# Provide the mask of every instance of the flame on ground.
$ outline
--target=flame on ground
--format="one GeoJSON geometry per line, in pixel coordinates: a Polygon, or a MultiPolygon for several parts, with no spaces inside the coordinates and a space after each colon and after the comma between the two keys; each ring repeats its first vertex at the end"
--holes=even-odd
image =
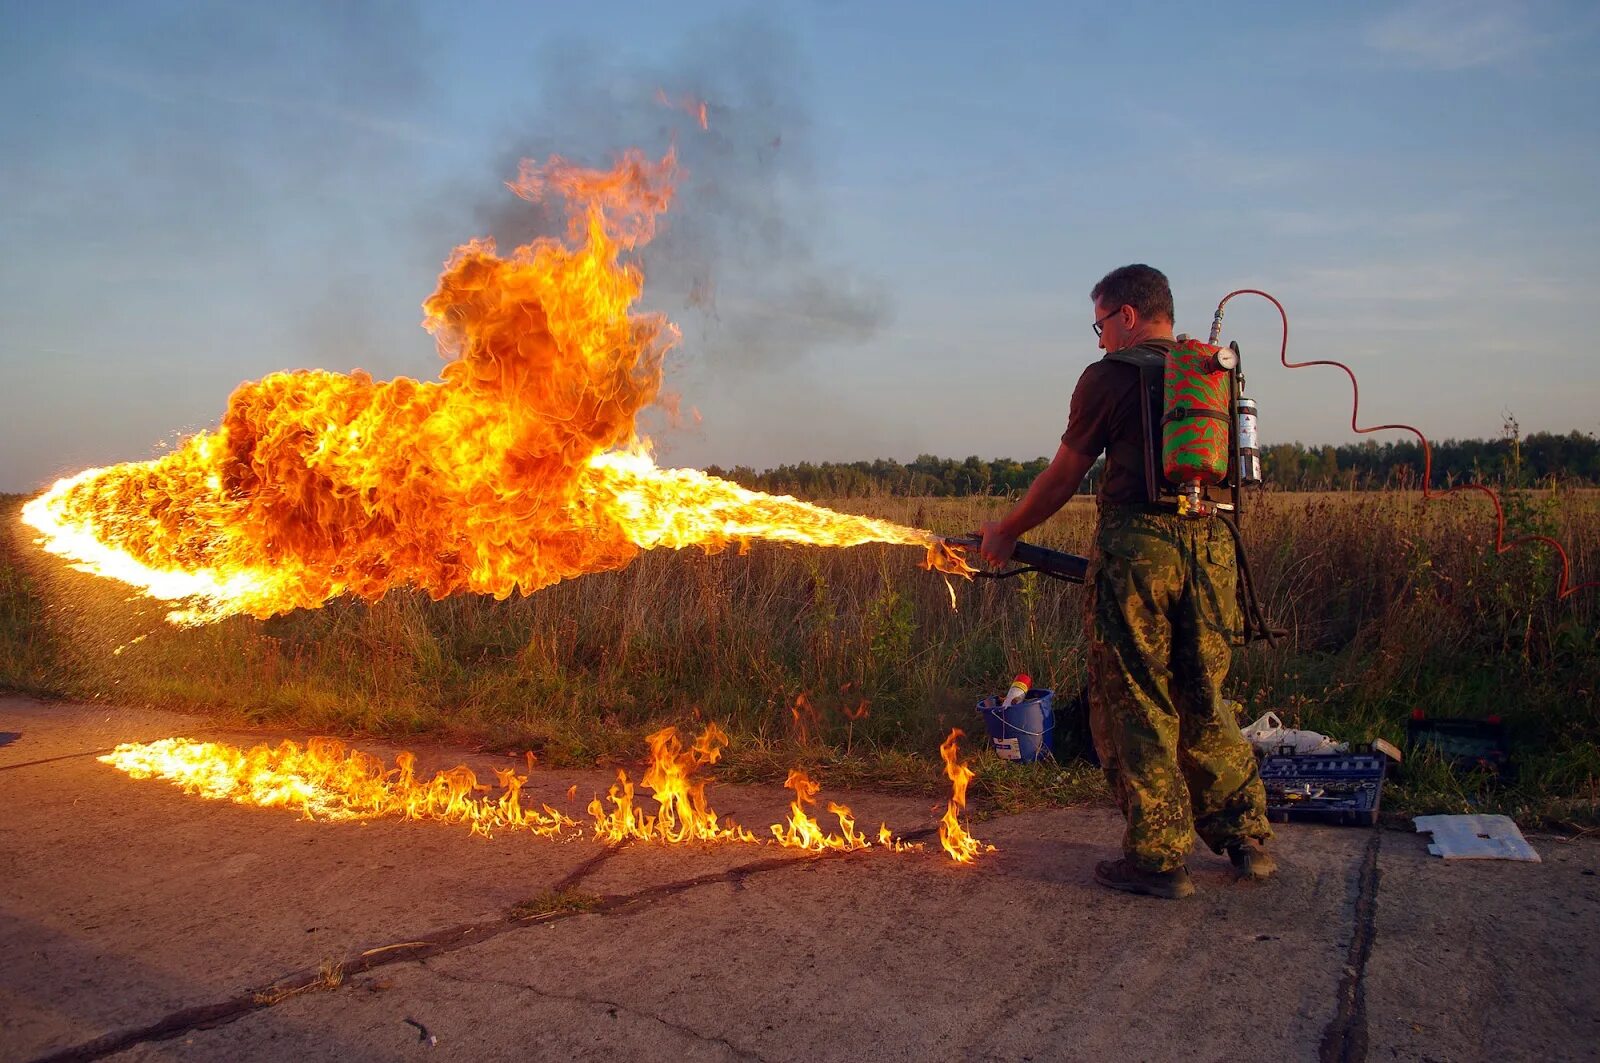
{"type": "Polygon", "coordinates": [[[641,784],[652,791],[658,810],[653,816],[634,803],[634,786],[624,771],[618,770],[618,782],[608,790],[609,812],[598,796],[588,806],[597,838],[612,842],[630,839],[676,843],[690,841],[757,841],[755,834],[730,822],[722,823],[705,799],[705,780],[694,777],[701,768],[717,762],[729,738],[716,724],[710,724],[689,749],[684,749],[676,728],[667,727],[647,737],[652,757],[641,784]]]}
{"type": "MultiPolygon", "coordinates": [[[[475,835],[517,830],[545,838],[578,837],[584,828],[548,804],[526,807],[521,794],[530,777],[505,768],[493,771],[501,791],[497,796],[465,765],[438,772],[425,782],[415,773],[416,757],[409,752],[398,753],[394,768],[333,738],[311,738],[303,747],[292,741],[251,748],[173,738],[153,742],[124,744],[99,759],[138,779],[157,778],[177,783],[185,793],[243,804],[292,809],[311,819],[346,820],[391,816],[466,824],[475,835]]],[[[897,853],[923,850],[923,845],[898,838],[883,824],[874,841],[857,829],[850,808],[830,801],[826,808],[838,821],[839,833],[828,833],[807,812],[821,788],[802,771],[792,770],[785,785],[795,792],[787,822],[770,826],[771,842],[719,815],[709,805],[701,769],[717,762],[729,737],[713,723],[687,748],[675,727],[667,727],[649,736],[650,760],[640,785],[650,792],[651,812],[638,801],[634,784],[623,770],[603,800],[597,797],[588,806],[594,838],[612,843],[628,840],[659,843],[722,842],[770,844],[816,852],[878,848],[897,853]]]]}
{"type": "Polygon", "coordinates": [[[942,847],[958,863],[972,862],[980,853],[993,851],[994,847],[978,841],[965,830],[960,821],[959,814],[965,808],[967,787],[973,775],[972,770],[958,760],[957,740],[965,734],[959,729],[954,729],[940,747],[940,753],[945,765],[946,774],[952,784],[952,796],[939,826],[939,835],[942,847]]]}
{"type": "Polygon", "coordinates": [[[751,491],[694,470],[657,468],[636,428],[636,416],[659,397],[665,356],[679,333],[662,315],[633,312],[644,282],[639,268],[622,256],[648,241],[673,195],[676,161],[671,152],[657,162],[630,151],[609,171],[583,169],[556,157],[539,166],[525,161],[510,190],[529,200],[561,199],[570,214],[567,239],[542,238],[502,256],[490,239],[457,247],[422,309],[445,363],[435,383],[309,370],[275,373],[236,389],[217,429],[192,436],[162,458],[84,471],[53,486],[22,510],[46,548],[84,570],[126,582],[157,599],[181,604],[168,615],[175,623],[202,623],[241,613],[261,618],[319,605],[343,593],[374,601],[393,587],[416,587],[437,598],[465,590],[505,598],[587,573],[623,568],[643,549],[697,547],[711,551],[757,539],[811,545],[906,544],[926,549],[925,567],[966,575],[966,560],[927,532],[751,491]]]}
{"type": "Polygon", "coordinates": [[[552,838],[577,824],[546,804],[536,809],[524,807],[520,793],[528,778],[508,769],[494,771],[503,793],[492,800],[473,772],[464,765],[438,772],[425,783],[416,776],[414,754],[400,752],[395,768],[387,769],[378,759],[330,738],[311,738],[303,748],[293,741],[250,748],[172,738],[144,744],[124,744],[99,759],[138,779],[159,778],[177,783],[186,793],[264,807],[287,807],[314,819],[361,819],[385,816],[464,823],[475,833],[489,835],[500,830],[518,830],[552,838]]]}
{"type": "Polygon", "coordinates": [[[784,785],[794,792],[787,824],[772,824],[771,833],[780,846],[817,851],[839,850],[848,851],[870,847],[872,843],[855,828],[853,815],[848,807],[829,802],[827,809],[838,819],[840,834],[829,834],[807,813],[806,808],[814,803],[821,786],[800,769],[791,769],[784,785]]]}

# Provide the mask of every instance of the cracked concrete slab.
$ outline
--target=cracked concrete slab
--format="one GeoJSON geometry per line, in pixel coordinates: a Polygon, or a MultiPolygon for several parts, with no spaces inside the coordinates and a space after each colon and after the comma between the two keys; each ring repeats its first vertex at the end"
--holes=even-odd
{"type": "MultiPolygon", "coordinates": [[[[627,846],[583,878],[582,891],[605,895],[627,894],[659,883],[676,882],[719,874],[754,861],[810,859],[808,854],[765,846],[719,844],[661,845],[635,843],[627,846]]],[[[898,835],[921,834],[925,851],[904,853],[870,850],[857,855],[871,861],[899,861],[917,859],[944,862],[934,830],[945,809],[945,802],[931,803],[927,798],[886,795],[846,790],[824,790],[811,814],[826,831],[838,832],[838,821],[824,810],[828,801],[844,804],[857,813],[857,828],[874,838],[879,824],[886,823],[898,835]]],[[[707,792],[714,808],[765,840],[770,837],[769,824],[785,822],[792,793],[782,787],[713,785],[707,792]]]]}
{"type": "Polygon", "coordinates": [[[1595,987],[1600,968],[1600,843],[1533,834],[1527,836],[1544,861],[1539,864],[1487,861],[1448,863],[1427,853],[1428,836],[1396,832],[1385,835],[1373,952],[1367,971],[1367,1001],[1372,1043],[1385,1045],[1385,1055],[1400,1060],[1515,1059],[1600,1059],[1600,996],[1595,987]]]}
{"type": "Polygon", "coordinates": [[[753,1058],[737,1047],[701,1033],[671,1015],[652,1015],[626,1000],[614,1001],[492,977],[465,978],[410,964],[349,985],[348,996],[323,994],[295,999],[245,1018],[224,1030],[199,1031],[174,1040],[144,1044],[108,1058],[127,1063],[142,1061],[291,1058],[312,1063],[337,1060],[359,1063],[413,1059],[521,1060],[530,1059],[610,1059],[718,1061],[753,1058]],[[327,1001],[337,999],[338,1024],[328,1024],[327,1001]],[[408,1010],[417,1001],[426,1002],[417,1016],[408,1010]]]}
{"type": "Polygon", "coordinates": [[[113,706],[75,703],[43,702],[32,698],[4,696],[0,698],[0,731],[13,737],[0,747],[0,771],[66,758],[92,760],[94,751],[108,750],[123,742],[150,741],[185,732],[215,732],[214,723],[191,715],[153,710],[130,711],[113,706]]]}
{"type": "MultiPolygon", "coordinates": [[[[135,781],[87,756],[36,764],[12,751],[33,736],[56,757],[69,747],[70,720],[83,720],[87,733],[78,750],[102,748],[117,737],[147,739],[175,733],[170,714],[123,713],[123,731],[97,707],[6,704],[0,710],[0,729],[22,732],[25,740],[3,748],[12,767],[0,764],[0,806],[7,810],[0,845],[0,934],[10,961],[0,967],[0,1058],[25,1058],[72,1045],[139,1019],[248,991],[290,971],[462,922],[500,918],[509,907],[554,886],[594,853],[594,845],[509,835],[488,843],[459,827],[388,820],[335,823],[306,821],[289,812],[190,798],[166,783],[135,781]]],[[[197,733],[202,722],[188,717],[175,732],[197,733]]]]}
{"type": "MultiPolygon", "coordinates": [[[[1214,888],[1192,904],[1164,906],[1106,893],[1088,882],[1086,868],[1116,838],[1116,816],[1101,811],[1068,810],[991,824],[1013,845],[988,866],[956,867],[933,857],[883,861],[868,853],[807,859],[736,882],[716,881],[648,903],[527,927],[470,949],[364,976],[331,993],[306,995],[220,1030],[143,1048],[128,1059],[211,1059],[219,1051],[348,1059],[351,1044],[373,1044],[375,1058],[410,1058],[425,1046],[406,1041],[406,1017],[426,1025],[441,1057],[511,1058],[519,1053],[573,1059],[657,1058],[854,1059],[996,1058],[1313,1058],[1343,954],[1345,877],[1322,865],[1346,848],[1337,831],[1317,832],[1285,873],[1285,889],[1214,888]],[[1284,999],[1272,1015],[1236,1003],[1280,991],[1284,957],[1311,958],[1315,975],[1298,979],[1301,999],[1284,999]],[[1320,922],[1300,918],[1307,905],[1334,917],[1320,922]],[[316,1040],[324,1028],[336,1034],[326,1046],[316,1040]]],[[[1202,875],[1213,886],[1225,875],[1212,857],[1202,875]]]]}
{"type": "MultiPolygon", "coordinates": [[[[1108,892],[1091,883],[1092,864],[1115,853],[1121,822],[1108,808],[1063,809],[987,820],[974,831],[999,849],[974,866],[955,866],[938,853],[801,855],[763,846],[605,847],[507,835],[484,841],[453,825],[385,821],[341,825],[188,797],[166,783],[133,781],[86,756],[10,769],[1,759],[0,945],[11,960],[0,972],[0,1059],[31,1060],[90,1045],[85,1058],[151,1059],[676,1059],[1289,1059],[1364,1058],[1369,1048],[1410,1058],[1480,1058],[1514,1054],[1521,1022],[1545,1056],[1577,1059],[1592,1051],[1599,1011],[1586,990],[1598,972],[1594,842],[1539,843],[1546,865],[1444,867],[1414,835],[1385,832],[1370,873],[1371,830],[1286,827],[1275,846],[1284,870],[1265,885],[1233,883],[1225,861],[1199,850],[1190,864],[1201,892],[1185,902],[1159,902],[1108,892]],[[597,909],[510,920],[514,905],[562,885],[574,885],[597,909]],[[293,971],[304,989],[258,1008],[247,996],[293,971]],[[353,966],[318,977],[319,965],[355,957],[353,966]],[[360,954],[419,939],[430,947],[360,954]],[[1328,1031],[1351,1032],[1330,1057],[1328,1031]]],[[[71,752],[76,719],[89,746],[107,743],[119,717],[132,738],[199,730],[205,721],[0,700],[0,731],[51,732],[52,748],[71,752]]],[[[843,793],[867,825],[931,825],[942,807],[924,799],[843,793]]],[[[714,787],[714,803],[756,830],[779,817],[789,794],[777,787],[714,787]]],[[[547,788],[605,789],[609,772],[549,773],[547,788]]],[[[461,751],[434,748],[421,756],[425,768],[457,763],[461,751]]]]}

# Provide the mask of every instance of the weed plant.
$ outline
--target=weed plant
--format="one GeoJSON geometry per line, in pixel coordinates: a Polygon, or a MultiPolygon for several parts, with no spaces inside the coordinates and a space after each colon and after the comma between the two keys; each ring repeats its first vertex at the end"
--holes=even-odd
{"type": "MultiPolygon", "coordinates": [[[[13,497],[0,503],[0,687],[24,693],[191,711],[279,730],[414,739],[429,735],[504,750],[531,749],[560,766],[636,759],[650,729],[715,720],[734,737],[723,772],[730,778],[777,779],[798,762],[822,772],[829,782],[936,792],[945,786],[935,748],[952,725],[982,738],[975,703],[1024,669],[1068,699],[1084,682],[1083,589],[1029,575],[1006,581],[950,581],[919,568],[919,551],[903,547],[804,549],[755,542],[746,552],[651,551],[628,566],[504,601],[462,595],[438,602],[400,590],[373,604],[345,600],[265,621],[237,618],[191,630],[168,626],[163,604],[132,597],[124,586],[76,572],[35,548],[13,497]]],[[[1599,784],[1600,592],[1554,600],[1557,565],[1544,548],[1495,554],[1489,508],[1475,495],[1423,504],[1415,493],[1267,494],[1252,500],[1243,527],[1269,615],[1292,631],[1286,640],[1237,652],[1229,686],[1246,720],[1272,709],[1288,723],[1359,743],[1379,736],[1403,745],[1409,715],[1503,717],[1511,729],[1521,773],[1514,785],[1464,775],[1417,757],[1389,801],[1411,809],[1494,809],[1561,820],[1593,819],[1599,784]]],[[[1600,579],[1600,492],[1513,492],[1506,501],[1511,534],[1552,533],[1567,543],[1579,577],[1600,579]]],[[[1104,791],[1084,764],[1008,766],[985,754],[973,792],[998,809],[1085,798],[1104,791]]],[[[973,529],[1008,505],[1004,499],[872,499],[840,501],[836,506],[952,535],[973,529]]],[[[1095,509],[1079,498],[1029,539],[1068,552],[1087,553],[1095,509]]]]}

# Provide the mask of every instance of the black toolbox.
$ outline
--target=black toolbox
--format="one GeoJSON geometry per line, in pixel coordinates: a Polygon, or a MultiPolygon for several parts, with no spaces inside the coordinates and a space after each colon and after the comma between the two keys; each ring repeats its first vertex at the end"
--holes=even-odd
{"type": "Polygon", "coordinates": [[[1488,770],[1508,780],[1515,778],[1515,766],[1511,761],[1508,730],[1501,719],[1495,715],[1482,720],[1466,718],[1428,718],[1418,709],[1407,723],[1407,737],[1412,753],[1431,749],[1458,771],[1488,770]]]}
{"type": "Polygon", "coordinates": [[[1265,787],[1269,819],[1274,822],[1299,821],[1371,826],[1377,824],[1383,784],[1389,761],[1383,753],[1373,752],[1297,755],[1276,754],[1264,757],[1260,765],[1260,773],[1265,787]]]}

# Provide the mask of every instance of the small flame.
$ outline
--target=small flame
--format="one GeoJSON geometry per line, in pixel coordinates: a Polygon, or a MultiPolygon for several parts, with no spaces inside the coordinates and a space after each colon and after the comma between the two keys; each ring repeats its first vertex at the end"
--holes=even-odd
{"type": "Polygon", "coordinates": [[[965,808],[967,787],[973,775],[972,770],[958,760],[957,740],[965,734],[959,729],[954,729],[940,747],[940,753],[945,765],[945,771],[952,784],[952,796],[940,824],[939,837],[944,850],[958,863],[972,862],[980,852],[993,852],[995,847],[979,842],[964,829],[958,815],[965,808]]]}
{"type": "Polygon", "coordinates": [[[784,847],[816,851],[839,850],[848,851],[871,847],[871,842],[855,828],[853,815],[848,807],[829,802],[827,810],[837,818],[840,828],[840,834],[829,834],[806,812],[806,807],[814,804],[821,786],[800,769],[791,769],[784,785],[796,794],[790,804],[790,813],[787,824],[773,824],[771,831],[778,844],[784,847]]]}
{"type": "Polygon", "coordinates": [[[804,692],[796,695],[790,709],[796,739],[801,746],[811,746],[814,728],[820,723],[819,715],[804,692]]]}
{"type": "Polygon", "coordinates": [[[708,109],[707,102],[692,96],[686,95],[675,101],[670,98],[664,89],[657,89],[656,100],[659,104],[680,110],[695,118],[702,130],[708,130],[708,109]]]}
{"type": "Polygon", "coordinates": [[[594,821],[595,837],[614,842],[629,839],[675,843],[691,841],[757,841],[751,832],[730,822],[722,823],[718,814],[710,809],[705,798],[705,780],[694,778],[700,769],[716,762],[729,738],[715,723],[709,724],[693,745],[685,749],[675,727],[664,728],[647,737],[652,756],[641,785],[651,790],[658,811],[651,815],[634,803],[634,786],[625,771],[619,770],[617,783],[608,790],[609,811],[598,797],[587,808],[594,821]]]}

